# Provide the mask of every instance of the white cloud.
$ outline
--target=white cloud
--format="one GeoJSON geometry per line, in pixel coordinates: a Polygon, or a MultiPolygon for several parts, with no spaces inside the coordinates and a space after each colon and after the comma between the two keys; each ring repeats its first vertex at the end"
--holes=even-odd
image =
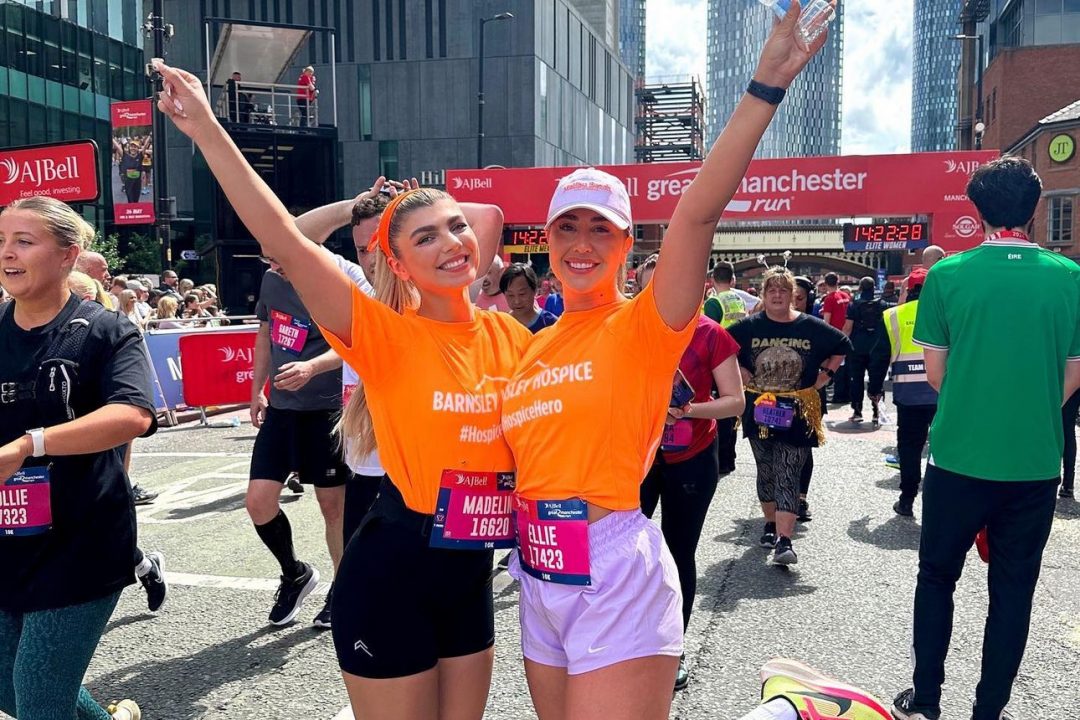
{"type": "MultiPolygon", "coordinates": [[[[845,10],[845,39],[842,150],[843,154],[869,154],[907,152],[910,146],[911,92],[912,0],[879,1],[851,0],[845,10]]],[[[647,77],[695,74],[705,83],[707,2],[716,0],[647,0],[647,77]]]]}

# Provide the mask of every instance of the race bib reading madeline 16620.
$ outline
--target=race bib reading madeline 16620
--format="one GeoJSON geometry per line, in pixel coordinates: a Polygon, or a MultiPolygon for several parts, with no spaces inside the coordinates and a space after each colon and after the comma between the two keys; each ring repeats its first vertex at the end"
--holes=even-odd
{"type": "Polygon", "coordinates": [[[470,472],[446,469],[442,474],[430,544],[434,547],[461,549],[506,549],[514,546],[514,529],[512,521],[513,501],[512,494],[515,487],[515,474],[508,472],[470,472]]]}

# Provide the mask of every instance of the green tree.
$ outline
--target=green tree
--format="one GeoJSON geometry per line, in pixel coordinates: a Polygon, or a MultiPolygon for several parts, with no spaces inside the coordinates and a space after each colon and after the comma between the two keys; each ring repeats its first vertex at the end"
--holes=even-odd
{"type": "Polygon", "coordinates": [[[125,261],[120,257],[119,248],[119,237],[115,234],[105,236],[100,230],[98,230],[93,241],[86,250],[100,253],[105,258],[112,273],[117,274],[121,272],[125,269],[125,261]]]}
{"type": "Polygon", "coordinates": [[[159,245],[154,237],[137,233],[133,233],[128,239],[127,246],[127,251],[124,259],[126,271],[130,273],[160,274],[162,269],[159,245]]]}

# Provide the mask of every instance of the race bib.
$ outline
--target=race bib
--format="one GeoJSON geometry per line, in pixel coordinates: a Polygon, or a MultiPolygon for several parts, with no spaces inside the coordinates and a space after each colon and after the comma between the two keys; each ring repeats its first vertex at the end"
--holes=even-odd
{"type": "Polygon", "coordinates": [[[299,357],[306,343],[311,327],[310,321],[297,318],[291,315],[276,310],[271,312],[271,323],[270,327],[272,344],[293,355],[299,357]]]}
{"type": "Polygon", "coordinates": [[[434,523],[429,546],[456,549],[491,549],[510,548],[514,546],[514,532],[512,517],[515,473],[487,472],[468,472],[453,470],[443,470],[436,507],[434,523]]]}
{"type": "Polygon", "coordinates": [[[52,522],[49,467],[31,467],[19,470],[0,487],[0,536],[22,536],[40,534],[50,530],[52,522]]]}
{"type": "Polygon", "coordinates": [[[795,412],[795,405],[793,400],[778,397],[770,393],[764,393],[754,402],[754,419],[757,424],[774,429],[790,429],[793,423],[795,412]]]}
{"type": "Polygon", "coordinates": [[[540,580],[562,584],[585,586],[591,585],[588,531],[588,516],[587,503],[580,499],[553,501],[536,501],[514,496],[515,523],[518,535],[520,565],[524,571],[540,580]]]}
{"type": "Polygon", "coordinates": [[[670,425],[665,425],[661,443],[661,449],[666,452],[681,451],[689,448],[692,440],[692,425],[690,420],[681,419],[670,425]]]}
{"type": "Polygon", "coordinates": [[[126,176],[130,179],[137,179],[141,177],[141,171],[137,169],[126,170],[126,176]]]}

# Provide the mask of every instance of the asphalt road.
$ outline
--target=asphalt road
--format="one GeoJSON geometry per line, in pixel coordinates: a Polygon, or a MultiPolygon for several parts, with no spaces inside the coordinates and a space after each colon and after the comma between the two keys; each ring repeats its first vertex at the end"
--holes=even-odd
{"type": "MultiPolygon", "coordinates": [[[[761,524],[754,489],[752,457],[745,442],[740,443],[738,471],[720,481],[698,552],[699,594],[687,641],[692,679],[688,689],[676,695],[671,717],[693,720],[738,718],[758,702],[757,668],[772,656],[797,657],[887,700],[909,684],[910,619],[917,561],[919,520],[897,518],[891,511],[899,476],[882,464],[882,456],[893,444],[893,428],[859,432],[842,424],[832,430],[828,445],[816,452],[816,472],[811,495],[814,517],[794,539],[801,562],[791,570],[768,566],[766,552],[756,546],[761,524]]],[[[247,423],[232,429],[173,429],[136,443],[134,480],[162,494],[155,504],[139,509],[140,546],[164,553],[171,586],[167,605],[155,616],[146,612],[144,595],[138,587],[126,590],[88,674],[88,686],[101,702],[129,696],[141,703],[146,720],[318,718],[348,718],[346,696],[338,675],[330,635],[309,626],[323,599],[324,582],[291,627],[270,628],[265,621],[277,582],[277,566],[257,538],[245,513],[243,495],[254,431],[247,423]]],[[[1021,719],[1066,717],[1076,713],[1075,673],[1080,661],[1080,504],[1061,501],[1037,594],[1028,651],[1014,693],[1011,710],[1021,719]]],[[[985,567],[972,555],[956,593],[956,623],[944,697],[944,718],[968,718],[975,685],[987,595],[985,567]]],[[[502,720],[534,717],[524,682],[517,629],[517,587],[504,574],[496,580],[497,661],[487,717],[502,720]]],[[[330,567],[314,496],[284,497],[300,556],[317,564],[328,581],[330,567]]]]}

